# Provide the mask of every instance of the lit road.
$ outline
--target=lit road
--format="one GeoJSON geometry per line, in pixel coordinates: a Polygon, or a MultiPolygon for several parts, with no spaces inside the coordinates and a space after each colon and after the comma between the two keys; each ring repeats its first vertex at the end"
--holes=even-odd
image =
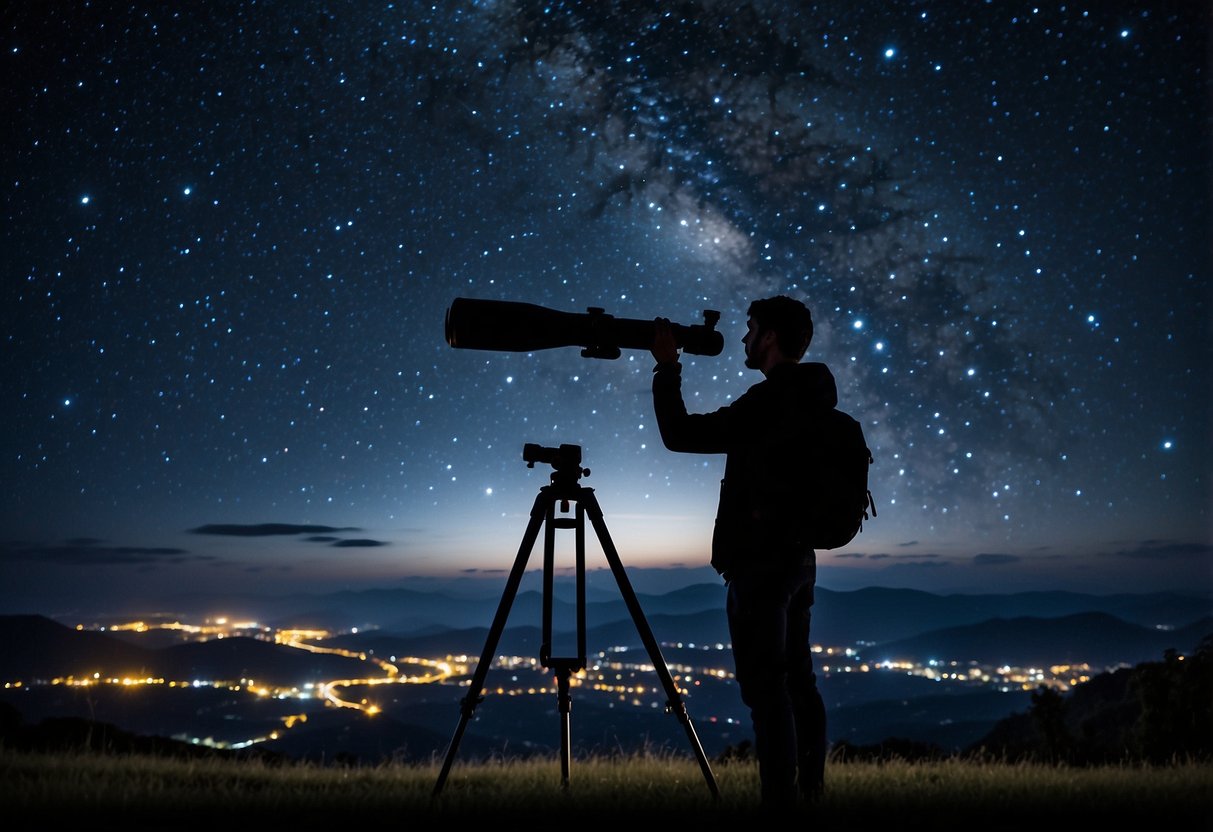
{"type": "MultiPolygon", "coordinates": [[[[189,680],[94,674],[56,678],[48,684],[85,687],[107,685],[126,687],[160,685],[179,688],[223,688],[261,698],[292,699],[320,699],[328,706],[350,709],[372,716],[381,713],[381,705],[368,692],[379,685],[461,683],[469,679],[478,658],[465,655],[432,658],[391,656],[389,661],[366,652],[316,644],[335,635],[325,630],[277,630],[250,622],[231,622],[219,618],[202,625],[187,625],[177,621],[153,623],[138,621],[99,628],[119,632],[176,631],[188,639],[201,641],[246,636],[313,653],[351,658],[367,664],[366,677],[309,682],[298,687],[269,686],[250,679],[189,680]]],[[[894,673],[920,676],[938,682],[1003,690],[1033,690],[1043,686],[1064,692],[1087,681],[1094,672],[1088,665],[1059,665],[1035,668],[981,666],[973,662],[936,662],[866,661],[855,648],[813,647],[825,675],[894,673]]],[[[663,689],[651,679],[654,669],[647,654],[621,647],[603,651],[569,681],[575,687],[584,687],[626,705],[658,708],[666,699],[663,689]]],[[[686,694],[702,685],[732,680],[728,646],[671,644],[670,648],[683,652],[684,660],[667,665],[678,688],[686,694]]],[[[500,672],[490,693],[508,696],[548,695],[554,692],[550,672],[534,657],[495,657],[494,666],[500,672]]],[[[236,749],[279,738],[282,732],[307,721],[307,712],[282,716],[282,727],[265,735],[222,744],[236,749]]],[[[4,689],[28,687],[28,681],[3,680],[4,689]]]]}

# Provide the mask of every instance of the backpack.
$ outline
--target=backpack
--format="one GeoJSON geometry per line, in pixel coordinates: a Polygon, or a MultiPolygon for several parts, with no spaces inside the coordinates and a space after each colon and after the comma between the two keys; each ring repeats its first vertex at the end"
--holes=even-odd
{"type": "Polygon", "coordinates": [[[873,460],[859,421],[834,407],[809,411],[788,410],[781,424],[772,427],[754,446],[739,481],[744,484],[736,498],[744,507],[742,514],[753,522],[719,529],[727,551],[745,550],[747,541],[754,541],[758,550],[799,552],[805,549],[828,550],[846,546],[862,529],[864,521],[877,514],[868,483],[868,472],[873,460]],[[788,442],[789,436],[798,436],[798,441],[788,442]]]}
{"type": "Polygon", "coordinates": [[[805,522],[809,543],[813,549],[835,549],[850,543],[862,529],[864,521],[877,514],[872,494],[868,486],[869,467],[874,461],[859,422],[844,411],[833,408],[815,415],[810,429],[813,434],[806,457],[800,461],[805,490],[803,505],[807,516],[805,522]]]}

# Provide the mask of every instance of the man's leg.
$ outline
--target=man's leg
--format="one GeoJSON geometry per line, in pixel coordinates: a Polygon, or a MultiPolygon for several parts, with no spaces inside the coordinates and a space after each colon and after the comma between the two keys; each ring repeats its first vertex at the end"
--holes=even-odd
{"type": "Polygon", "coordinates": [[[824,782],[824,770],[828,747],[825,706],[817,685],[810,645],[810,611],[813,601],[813,582],[811,579],[801,590],[794,594],[789,604],[787,637],[790,687],[796,726],[798,786],[802,796],[813,799],[820,795],[824,782]]]}
{"type": "Polygon", "coordinates": [[[789,693],[787,660],[784,649],[787,630],[786,614],[789,598],[786,580],[778,580],[768,576],[745,575],[731,579],[728,590],[727,611],[734,656],[736,677],[743,702],[750,708],[764,805],[786,806],[794,802],[797,758],[796,726],[791,697],[789,693]]]}

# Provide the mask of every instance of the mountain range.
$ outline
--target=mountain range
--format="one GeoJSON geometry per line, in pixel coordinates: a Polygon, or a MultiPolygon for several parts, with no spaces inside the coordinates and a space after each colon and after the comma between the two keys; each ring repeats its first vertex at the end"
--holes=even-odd
{"type": "MultiPolygon", "coordinates": [[[[838,592],[819,587],[814,611],[813,642],[838,650],[821,658],[820,678],[833,736],[856,746],[894,736],[959,749],[982,738],[999,720],[1028,706],[1029,689],[952,683],[903,672],[843,672],[885,660],[925,664],[1037,667],[1086,663],[1093,671],[1157,661],[1169,650],[1188,655],[1213,629],[1209,599],[1175,594],[1101,596],[1059,592],[964,596],[879,588],[838,592]]],[[[241,685],[309,689],[322,680],[366,678],[369,666],[355,657],[304,651],[249,636],[185,642],[178,631],[95,630],[91,624],[28,614],[0,616],[0,681],[24,683],[0,694],[28,720],[109,714],[122,729],[165,736],[229,738],[282,735],[260,746],[289,756],[431,758],[444,748],[467,688],[456,685],[395,685],[375,721],[347,709],[306,706],[306,723],[284,733],[276,729],[302,706],[288,702],[256,701],[229,689],[144,689],[139,693],[36,684],[58,678],[127,677],[170,680],[237,680],[241,685]]],[[[539,657],[544,593],[528,587],[503,606],[502,597],[461,587],[445,593],[433,588],[266,598],[256,609],[252,598],[210,609],[244,608],[265,627],[346,626],[320,645],[381,658],[478,656],[487,648],[495,615],[504,613],[494,656],[539,657]]],[[[636,593],[638,603],[670,667],[731,667],[722,583],[699,583],[664,593],[636,593]]],[[[553,750],[558,716],[554,694],[495,697],[478,712],[461,750],[468,755],[553,750]]],[[[685,746],[677,721],[639,707],[620,708],[608,696],[585,690],[577,693],[575,732],[578,748],[616,748],[629,741],[685,746]]],[[[616,587],[590,587],[585,606],[587,652],[610,661],[627,647],[634,667],[645,664],[639,626],[616,587]]],[[[748,721],[732,680],[708,675],[687,694],[705,750],[715,754],[748,738],[748,721]]],[[[552,599],[553,655],[574,655],[573,627],[577,610],[570,585],[558,583],[552,599]]],[[[520,687],[551,685],[535,665],[512,672],[520,687]]]]}
{"type": "MultiPolygon", "coordinates": [[[[1167,649],[1189,652],[1213,629],[1213,606],[1207,598],[1174,594],[1100,596],[1061,592],[996,595],[939,595],[913,590],[877,588],[838,592],[818,587],[813,613],[812,641],[824,646],[851,649],[867,660],[929,660],[1022,666],[1086,663],[1098,667],[1157,660],[1167,649]]],[[[166,678],[239,678],[254,672],[272,674],[272,681],[342,677],[357,672],[357,660],[299,651],[249,638],[228,638],[148,650],[149,635],[124,631],[98,632],[37,615],[0,616],[0,676],[4,679],[126,672],[140,668],[166,678]]],[[[263,618],[277,628],[332,627],[358,633],[333,637],[332,645],[387,655],[439,656],[454,653],[479,654],[484,648],[501,599],[448,595],[437,592],[394,589],[263,599],[263,618]]],[[[725,645],[729,642],[723,584],[699,583],[661,594],[636,594],[643,618],[658,642],[672,644],[725,645]]],[[[585,601],[586,644],[591,653],[619,646],[641,647],[640,626],[621,597],[602,599],[585,601]]],[[[544,599],[541,590],[524,590],[506,606],[498,651],[525,656],[538,651],[544,599]]],[[[552,598],[553,641],[572,650],[577,608],[568,585],[557,585],[552,598]]]]}

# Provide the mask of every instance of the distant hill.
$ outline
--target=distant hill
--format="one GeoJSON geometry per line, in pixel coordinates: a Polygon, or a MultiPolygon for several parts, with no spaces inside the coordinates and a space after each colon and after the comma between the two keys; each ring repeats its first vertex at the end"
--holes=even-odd
{"type": "MultiPolygon", "coordinates": [[[[162,736],[229,739],[267,736],[289,716],[295,727],[260,746],[284,756],[327,761],[430,758],[444,749],[459,716],[462,685],[402,685],[388,692],[377,717],[307,699],[279,703],[241,693],[152,686],[133,699],[121,685],[86,691],[59,685],[12,692],[6,699],[32,717],[102,714],[116,725],[162,736]]],[[[229,638],[145,650],[111,634],[76,630],[41,616],[0,616],[0,681],[100,673],[104,676],[137,675],[179,679],[242,679],[283,686],[368,675],[369,665],[352,658],[307,652],[251,638],[229,638]]],[[[941,684],[921,675],[896,672],[845,672],[846,668],[821,676],[834,742],[957,751],[986,737],[993,748],[1030,748],[1037,720],[1021,716],[990,732],[1000,717],[1031,705],[1035,692],[960,683],[941,684]]],[[[1172,631],[1143,627],[1101,612],[1063,616],[994,618],[859,648],[868,662],[888,652],[899,658],[939,658],[1037,666],[1069,661],[1108,666],[1156,661],[1172,647],[1185,656],[1213,629],[1213,618],[1172,631]]],[[[471,758],[497,753],[550,752],[560,736],[555,696],[493,696],[470,724],[459,756],[471,758]]],[[[649,742],[684,750],[685,740],[675,719],[658,709],[622,707],[587,690],[575,694],[574,733],[577,747],[605,749],[649,742]]],[[[385,658],[431,658],[448,654],[480,655],[487,641],[488,627],[476,626],[407,634],[373,630],[331,638],[326,644],[385,658]]],[[[707,611],[645,615],[668,662],[696,667],[728,665],[727,655],[709,647],[728,638],[722,608],[707,611]]],[[[751,735],[734,682],[707,676],[687,696],[703,745],[715,754],[751,735]]],[[[588,628],[587,653],[620,646],[642,649],[635,622],[627,617],[588,628]]],[[[538,625],[506,626],[497,645],[497,654],[539,656],[541,635],[538,625]]],[[[556,633],[554,653],[572,655],[568,630],[556,633]]],[[[1104,730],[1086,717],[1072,728],[1077,737],[1104,730]]],[[[1115,705],[1090,711],[1105,721],[1120,713],[1115,705]]],[[[1113,695],[1125,700],[1134,689],[1119,685],[1113,695]]],[[[1095,696],[1101,686],[1088,683],[1076,688],[1095,696]]],[[[1156,683],[1160,697],[1172,688],[1156,683]]]]}
{"type": "MultiPolygon", "coordinates": [[[[981,614],[968,600],[958,599],[948,608],[947,599],[927,614],[917,608],[939,597],[897,590],[889,597],[882,591],[861,591],[843,599],[827,594],[814,610],[813,642],[831,646],[852,646],[868,661],[889,659],[957,661],[1032,666],[1084,662],[1099,667],[1156,660],[1167,648],[1189,653],[1213,628],[1211,616],[1172,631],[1127,622],[1105,612],[1091,611],[1054,616],[1027,616],[966,619],[981,614]],[[870,633],[894,632],[897,638],[866,641],[836,630],[845,625],[831,618],[831,606],[849,600],[848,610],[882,606],[887,624],[875,627],[856,623],[870,633]],[[928,629],[896,629],[889,621],[908,616],[945,621],[960,619],[962,623],[928,629]]],[[[377,655],[429,656],[462,653],[479,656],[487,640],[489,627],[432,629],[420,634],[382,631],[335,638],[326,643],[350,649],[373,649],[377,655]]],[[[682,614],[646,613],[643,617],[659,643],[728,644],[730,638],[723,606],[715,606],[702,611],[682,614]]],[[[590,654],[616,646],[643,647],[637,623],[623,610],[624,617],[596,624],[587,611],[587,649],[590,654]]],[[[533,616],[511,615],[501,636],[497,654],[537,655],[540,642],[538,611],[533,616]],[[514,627],[513,621],[535,622],[514,627]]],[[[554,647],[559,655],[572,653],[571,619],[554,615],[554,647]]],[[[1030,598],[1027,604],[1048,611],[1058,608],[1067,609],[1086,596],[1074,596],[1041,604],[1030,598]]],[[[992,607],[1015,606],[1000,602],[992,607]]],[[[1120,609],[1133,606],[1117,602],[1120,609]]]]}
{"type": "MultiPolygon", "coordinates": [[[[352,650],[364,650],[382,659],[413,657],[425,658],[464,654],[478,657],[485,647],[489,632],[488,627],[471,627],[469,628],[447,629],[414,635],[375,631],[334,637],[317,643],[322,645],[352,650]]],[[[537,656],[541,642],[541,629],[536,626],[506,627],[501,635],[495,654],[537,656]]]]}
{"type": "MultiPolygon", "coordinates": [[[[828,723],[831,740],[835,744],[845,742],[855,745],[868,745],[884,741],[891,737],[930,745],[946,753],[956,752],[971,746],[989,733],[991,726],[1011,712],[1026,709],[1030,704],[1030,693],[1018,690],[1006,692],[983,690],[964,693],[928,693],[918,690],[914,696],[879,699],[834,708],[829,711],[828,723]]],[[[924,688],[932,684],[920,678],[924,688]]]]}
{"type": "MultiPolygon", "coordinates": [[[[1000,596],[938,596],[911,590],[868,589],[842,593],[819,589],[814,614],[813,641],[832,646],[855,646],[865,661],[892,658],[1038,666],[1082,661],[1098,668],[1156,660],[1170,647],[1187,654],[1213,627],[1210,617],[1186,619],[1204,608],[1200,601],[1178,595],[1100,596],[1065,593],[1029,593],[1000,596]],[[1169,631],[1118,618],[1103,607],[1154,620],[1163,602],[1172,605],[1169,618],[1194,622],[1169,631]]],[[[230,638],[149,649],[112,634],[78,630],[42,616],[0,616],[0,681],[46,679],[68,675],[143,676],[172,679],[252,679],[265,684],[288,687],[318,681],[366,676],[370,668],[356,659],[307,652],[250,638],[230,638]]],[[[975,699],[927,708],[919,700],[942,692],[926,678],[893,674],[864,674],[864,680],[836,672],[823,682],[839,728],[855,740],[872,741],[895,727],[922,718],[922,734],[955,744],[970,740],[990,725],[990,712],[975,699]]],[[[403,593],[393,590],[374,595],[379,609],[399,611],[398,602],[411,603],[404,630],[370,629],[328,640],[327,645],[389,658],[481,655],[499,599],[450,598],[430,593],[403,593]]],[[[638,596],[645,618],[668,660],[699,664],[698,649],[729,642],[723,585],[707,583],[686,587],[672,593],[638,596]]],[[[643,648],[638,629],[621,598],[586,602],[588,657],[612,647],[643,648]]],[[[542,593],[530,591],[518,595],[496,649],[499,655],[539,656],[542,593]]],[[[574,655],[571,631],[576,606],[563,599],[554,599],[554,654],[574,655]]],[[[694,703],[699,713],[727,713],[737,706],[735,688],[704,689],[694,703]]],[[[344,742],[339,731],[321,741],[325,749],[364,747],[375,739],[344,742]]],[[[520,742],[507,725],[485,741],[520,742]]],[[[327,615],[321,597],[303,599],[316,616],[327,615]]],[[[441,699],[439,720],[453,720],[449,696],[441,699]]],[[[358,604],[361,593],[337,593],[341,606],[358,604]]],[[[728,666],[728,658],[714,654],[707,663],[728,666]]],[[[411,748],[425,743],[419,735],[405,738],[411,748]]],[[[586,720],[588,703],[578,702],[579,719],[586,720]]],[[[403,723],[426,726],[411,714],[403,723]]],[[[303,727],[319,733],[320,722],[303,727]]]]}
{"type": "Polygon", "coordinates": [[[0,680],[7,681],[56,678],[69,675],[81,678],[97,673],[107,676],[150,675],[156,653],[98,632],[75,630],[42,615],[0,616],[0,680]]]}
{"type": "Polygon", "coordinates": [[[858,642],[883,643],[949,627],[959,627],[993,619],[1026,617],[1052,619],[1080,613],[1095,612],[1104,613],[1143,627],[1182,627],[1213,615],[1213,603],[1206,597],[1162,593],[1104,596],[1065,592],[1035,592],[975,595],[952,594],[940,595],[913,590],[874,587],[846,592],[835,592],[818,587],[813,610],[813,638],[823,644],[848,645],[858,642]]]}
{"type": "MultiPolygon", "coordinates": [[[[838,592],[818,587],[813,612],[813,637],[816,642],[836,646],[887,642],[950,627],[969,625],[996,618],[1054,618],[1086,612],[1101,612],[1144,627],[1182,627],[1213,615],[1213,602],[1206,598],[1168,593],[1104,596],[1062,592],[976,595],[938,595],[915,590],[876,588],[838,592]]],[[[364,593],[344,593],[330,597],[309,596],[307,603],[316,611],[339,598],[340,617],[399,634],[418,633],[492,625],[501,597],[488,596],[478,599],[387,590],[374,594],[370,606],[363,606],[364,593]],[[380,618],[371,613],[372,609],[380,610],[380,618]]],[[[728,640],[722,629],[726,590],[722,583],[695,584],[666,594],[636,594],[641,610],[660,638],[664,635],[657,621],[676,621],[676,616],[701,613],[709,630],[672,632],[669,638],[706,641],[728,640]]],[[[605,600],[587,600],[585,612],[588,627],[595,628],[619,621],[630,627],[631,615],[619,592],[605,600]]],[[[539,590],[520,591],[510,604],[507,627],[541,625],[543,595],[539,590]]],[[[572,629],[576,608],[568,586],[557,584],[553,600],[553,620],[556,630],[572,629]]]]}
{"type": "MultiPolygon", "coordinates": [[[[819,589],[813,613],[812,641],[828,646],[855,646],[870,662],[883,658],[938,659],[1024,666],[1084,662],[1101,667],[1155,660],[1169,647],[1186,653],[1213,629],[1213,618],[1198,599],[1170,595],[1092,596],[1069,593],[1024,593],[1001,596],[940,596],[915,591],[871,588],[841,594],[819,589]],[[1186,623],[1170,630],[1140,624],[1141,617],[1156,618],[1164,602],[1172,607],[1168,618],[1186,623]],[[1138,618],[1124,621],[1109,609],[1138,618]]],[[[228,638],[199,643],[180,643],[153,650],[109,634],[68,627],[42,615],[0,616],[0,677],[11,680],[89,674],[153,676],[175,679],[237,679],[251,677],[276,686],[365,674],[366,666],[356,659],[306,652],[251,638],[228,638]]],[[[373,593],[372,607],[401,613],[401,604],[411,605],[399,629],[383,628],[332,640],[329,645],[376,652],[377,657],[481,654],[497,604],[396,590],[373,593]]],[[[665,595],[639,596],[644,620],[659,643],[728,644],[723,586],[700,583],[665,595]]],[[[643,647],[639,628],[622,599],[586,603],[587,649],[590,654],[615,646],[643,647]]],[[[523,592],[513,600],[497,653],[538,655],[543,593],[523,592]]],[[[553,598],[553,653],[574,655],[575,603],[553,598]]],[[[330,599],[349,609],[365,601],[365,593],[335,593],[330,599]]],[[[318,597],[307,598],[317,618],[318,597]]]]}
{"type": "MultiPolygon", "coordinates": [[[[994,619],[1023,617],[1054,618],[1086,612],[1101,612],[1144,627],[1180,628],[1213,614],[1213,598],[1208,594],[1163,593],[1102,595],[1067,592],[1029,592],[1002,594],[938,594],[916,590],[873,587],[849,591],[837,591],[818,585],[813,613],[813,633],[817,642],[835,645],[886,642],[936,630],[994,619]]],[[[483,578],[444,581],[418,578],[406,586],[372,590],[269,596],[183,596],[171,601],[183,616],[205,617],[220,611],[279,627],[317,627],[339,630],[373,627],[396,633],[420,633],[491,625],[505,589],[505,575],[500,580],[483,578]]],[[[666,592],[652,591],[657,582],[643,570],[636,570],[635,596],[646,616],[676,615],[723,610],[727,590],[722,581],[714,578],[666,592]]],[[[631,618],[617,583],[610,574],[592,570],[587,576],[586,619],[591,627],[631,618]]],[[[543,596],[539,576],[528,572],[509,608],[509,626],[540,626],[543,596]]],[[[573,622],[576,610],[572,582],[562,577],[554,584],[553,615],[556,622],[573,622]]],[[[683,570],[696,576],[705,570],[683,570]]]]}
{"type": "Polygon", "coordinates": [[[104,677],[164,678],[174,680],[237,680],[248,677],[269,685],[292,686],[314,681],[366,675],[367,664],[357,659],[308,652],[250,638],[228,638],[148,650],[107,634],[71,628],[42,616],[0,616],[0,681],[26,681],[71,676],[82,678],[96,673],[104,677]]]}
{"type": "Polygon", "coordinates": [[[164,737],[135,734],[108,723],[75,717],[46,718],[35,725],[27,724],[17,710],[7,703],[0,702],[0,744],[7,750],[56,753],[63,752],[79,753],[84,750],[114,754],[134,754],[191,759],[259,760],[268,763],[280,762],[282,757],[261,747],[239,750],[225,750],[183,742],[164,737]]]}
{"type": "Polygon", "coordinates": [[[1213,616],[1171,632],[1128,623],[1106,613],[1088,612],[1052,618],[1022,617],[1006,619],[995,618],[964,626],[936,630],[909,638],[880,643],[864,650],[865,657],[872,661],[888,659],[974,661],[985,664],[1005,663],[1020,667],[1039,667],[1060,664],[1090,664],[1099,668],[1158,660],[1168,648],[1183,653],[1193,653],[1203,637],[1213,634],[1213,616]]]}
{"type": "Polygon", "coordinates": [[[156,665],[160,676],[170,679],[236,680],[251,679],[258,683],[285,687],[302,685],[319,680],[363,677],[370,671],[378,675],[378,671],[359,659],[311,652],[246,637],[235,637],[178,645],[162,649],[156,653],[156,665]]]}
{"type": "MultiPolygon", "coordinates": [[[[373,651],[376,656],[438,656],[461,653],[476,656],[482,654],[490,632],[488,626],[437,630],[414,635],[406,633],[374,632],[337,636],[319,643],[344,649],[373,651]]],[[[677,641],[701,644],[713,643],[728,644],[727,620],[722,609],[681,615],[646,615],[645,620],[658,643],[677,641]]],[[[609,648],[623,646],[643,649],[643,642],[636,622],[631,617],[596,626],[587,625],[586,636],[587,654],[591,655],[609,648]]],[[[496,655],[537,656],[542,640],[541,627],[531,625],[511,626],[507,624],[499,639],[496,655]]],[[[555,655],[572,655],[576,652],[575,629],[556,628],[554,624],[552,649],[555,655]]]]}
{"type": "MultiPolygon", "coordinates": [[[[1213,617],[1173,631],[1142,627],[1102,613],[1083,613],[1053,618],[992,619],[968,625],[934,630],[908,638],[857,647],[857,654],[869,663],[886,660],[973,663],[989,666],[1044,667],[1060,664],[1087,664],[1097,669],[1157,660],[1169,649],[1185,654],[1192,652],[1203,638],[1213,633],[1213,617]]],[[[490,630],[478,627],[432,632],[417,636],[380,632],[338,636],[323,643],[352,650],[367,650],[380,657],[402,656],[482,655],[490,630]]],[[[668,663],[673,644],[702,647],[729,644],[728,626],[722,609],[685,615],[657,615],[645,617],[668,663]]],[[[615,647],[643,650],[643,643],[632,619],[586,628],[587,656],[615,647]]],[[[537,626],[506,627],[497,643],[496,655],[539,656],[542,634],[537,626]]],[[[553,636],[554,655],[573,655],[576,647],[571,631],[557,631],[553,636]]],[[[842,686],[837,676],[829,684],[842,686]]]]}

